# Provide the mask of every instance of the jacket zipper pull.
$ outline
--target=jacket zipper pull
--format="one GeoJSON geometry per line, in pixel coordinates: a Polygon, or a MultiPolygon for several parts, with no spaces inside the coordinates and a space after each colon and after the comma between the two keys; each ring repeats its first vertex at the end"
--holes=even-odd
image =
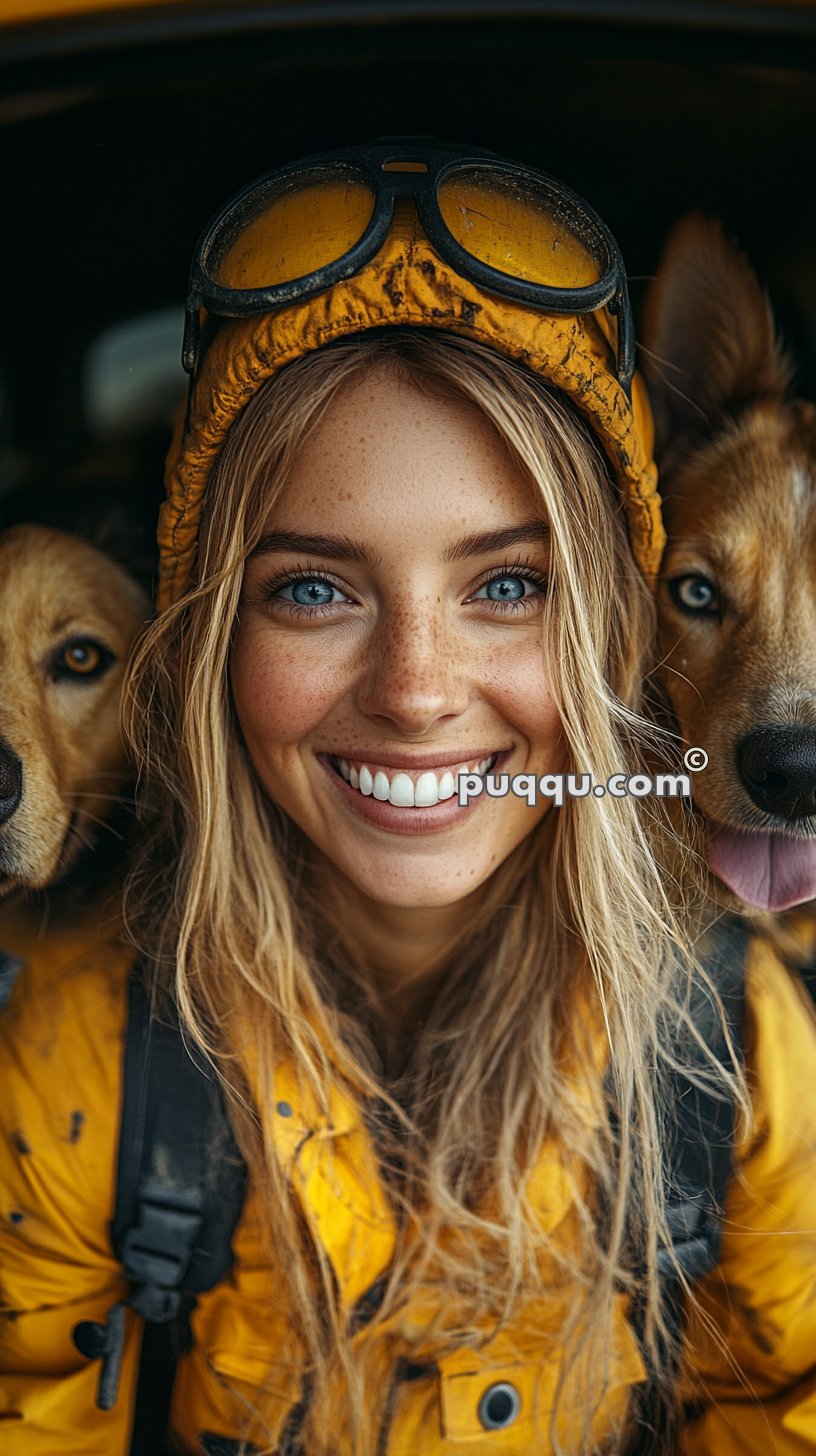
{"type": "Polygon", "coordinates": [[[110,1309],[106,1323],[91,1321],[78,1322],[72,1333],[72,1339],[79,1352],[89,1359],[102,1359],[97,1393],[97,1407],[105,1412],[111,1410],[116,1402],[121,1372],[125,1334],[125,1303],[120,1301],[110,1309]]]}

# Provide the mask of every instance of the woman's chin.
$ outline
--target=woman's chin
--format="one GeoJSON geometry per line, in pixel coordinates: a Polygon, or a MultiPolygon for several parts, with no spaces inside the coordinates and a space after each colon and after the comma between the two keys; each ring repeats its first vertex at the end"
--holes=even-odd
{"type": "Polygon", "coordinates": [[[390,865],[381,861],[374,867],[332,860],[333,867],[354,897],[354,892],[368,904],[396,909],[421,911],[455,906],[464,900],[487,881],[496,868],[495,863],[486,863],[481,867],[470,862],[465,866],[454,856],[451,863],[439,863],[440,856],[426,864],[400,862],[402,856],[394,856],[395,862],[390,865]]]}

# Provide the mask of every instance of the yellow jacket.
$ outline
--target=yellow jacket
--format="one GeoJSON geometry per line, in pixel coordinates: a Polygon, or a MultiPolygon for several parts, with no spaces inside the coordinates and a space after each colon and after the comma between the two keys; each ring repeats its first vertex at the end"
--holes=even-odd
{"type": "MultiPolygon", "coordinates": [[[[79,1355],[71,1331],[80,1320],[102,1320],[125,1290],[107,1235],[114,1205],[126,986],[131,957],[110,926],[85,926],[32,944],[30,934],[4,934],[6,948],[28,959],[0,1021],[0,1444],[6,1456],[127,1456],[141,1331],[139,1319],[130,1312],[118,1403],[106,1414],[95,1407],[99,1364],[79,1355]]],[[[746,1053],[757,1113],[751,1141],[741,1140],[730,1185],[720,1265],[701,1287],[699,1309],[689,1319],[684,1379],[690,1402],[680,1446],[682,1456],[798,1456],[816,1452],[816,1018],[806,995],[758,936],[748,956],[746,1053]]],[[[379,1456],[522,1456],[550,1453],[549,1413],[561,1355],[559,1278],[555,1269],[544,1337],[538,1308],[534,1341],[522,1310],[513,1328],[477,1352],[460,1350],[417,1379],[399,1381],[400,1325],[381,1335],[382,1391],[391,1390],[379,1456]],[[507,1379],[521,1393],[521,1413],[510,1427],[486,1432],[478,1417],[479,1401],[490,1386],[507,1379]]],[[[265,1255],[251,1192],[234,1238],[235,1264],[226,1279],[200,1298],[192,1320],[194,1346],[178,1368],[171,1417],[171,1449],[200,1456],[199,1433],[272,1441],[299,1397],[301,1372],[275,1267],[265,1255]],[[250,1406],[260,1410],[263,1420],[246,1420],[250,1406]]],[[[357,1107],[344,1101],[332,1109],[331,1126],[315,1121],[283,1074],[279,1089],[292,1114],[274,1118],[278,1147],[309,1225],[324,1247],[349,1307],[377,1280],[391,1259],[395,1232],[375,1157],[357,1107]]],[[[596,1421],[599,1451],[645,1371],[621,1298],[611,1387],[596,1421]]],[[[534,1182],[545,1226],[569,1241],[573,1211],[561,1161],[544,1149],[534,1182]]],[[[348,1449],[338,1428],[337,1456],[348,1449]]]]}

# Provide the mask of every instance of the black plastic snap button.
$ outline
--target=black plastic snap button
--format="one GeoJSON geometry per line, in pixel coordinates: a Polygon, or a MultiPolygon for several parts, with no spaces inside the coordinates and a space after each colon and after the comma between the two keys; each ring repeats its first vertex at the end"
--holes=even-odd
{"type": "Polygon", "coordinates": [[[510,1425],[517,1417],[521,1408],[521,1398],[515,1387],[507,1382],[497,1382],[489,1387],[482,1396],[478,1408],[478,1416],[483,1428],[490,1430],[503,1429],[510,1425]]]}
{"type": "Polygon", "coordinates": [[[108,1352],[109,1346],[109,1332],[106,1325],[93,1321],[81,1321],[74,1328],[72,1334],[73,1343],[79,1352],[86,1358],[90,1360],[102,1359],[108,1352]]]}

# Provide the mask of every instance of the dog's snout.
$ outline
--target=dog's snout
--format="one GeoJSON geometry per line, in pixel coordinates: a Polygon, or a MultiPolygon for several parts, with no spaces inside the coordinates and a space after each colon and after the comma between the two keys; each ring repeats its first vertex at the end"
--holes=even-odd
{"type": "Polygon", "coordinates": [[[23,773],[21,761],[8,746],[0,741],[0,824],[5,823],[14,813],[18,807],[22,796],[23,773]]]}
{"type": "Polygon", "coordinates": [[[794,726],[780,728],[764,728],[746,735],[736,746],[737,773],[755,805],[764,811],[782,816],[787,819],[799,819],[816,814],[816,729],[794,726]]]}

